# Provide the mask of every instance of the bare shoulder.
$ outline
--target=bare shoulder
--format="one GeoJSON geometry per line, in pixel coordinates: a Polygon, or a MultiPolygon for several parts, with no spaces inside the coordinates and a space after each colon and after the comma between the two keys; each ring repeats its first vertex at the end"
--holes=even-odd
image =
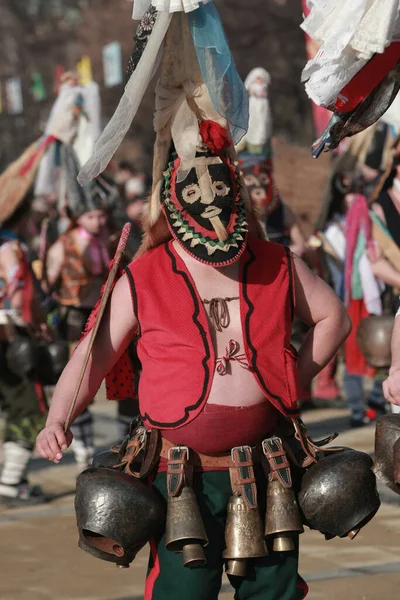
{"type": "Polygon", "coordinates": [[[135,327],[137,323],[136,315],[134,313],[131,289],[129,280],[125,272],[116,283],[111,296],[111,316],[118,319],[120,314],[125,322],[127,327],[135,327]]]}

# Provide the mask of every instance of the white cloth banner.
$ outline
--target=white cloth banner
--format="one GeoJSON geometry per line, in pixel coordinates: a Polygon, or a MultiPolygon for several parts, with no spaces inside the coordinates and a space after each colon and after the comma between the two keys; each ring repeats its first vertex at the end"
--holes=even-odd
{"type": "Polygon", "coordinates": [[[310,10],[301,27],[310,37],[320,43],[320,49],[316,56],[307,63],[302,75],[302,81],[306,81],[306,92],[319,105],[328,107],[334,104],[341,90],[363,67],[375,53],[382,53],[391,42],[400,40],[400,0],[330,0],[310,0],[309,4],[310,10]]]}
{"type": "Polygon", "coordinates": [[[159,12],[157,16],[152,33],[149,38],[147,45],[140,59],[125,88],[124,93],[114,114],[95,145],[93,154],[79,173],[78,180],[81,185],[87,183],[103,172],[126,135],[131,125],[155,70],[160,49],[172,18],[172,14],[159,12]]]}

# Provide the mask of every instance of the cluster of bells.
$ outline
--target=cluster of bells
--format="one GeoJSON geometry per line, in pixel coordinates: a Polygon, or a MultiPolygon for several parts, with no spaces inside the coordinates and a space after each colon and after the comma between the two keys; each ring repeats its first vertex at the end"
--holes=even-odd
{"type": "MultiPolygon", "coordinates": [[[[273,539],[273,550],[281,552],[294,550],[294,536],[303,531],[302,521],[293,490],[283,487],[279,481],[273,481],[268,484],[266,520],[264,529],[258,508],[251,508],[242,496],[235,494],[231,496],[227,509],[227,516],[225,532],[226,548],[222,556],[227,562],[226,572],[230,575],[242,576],[246,574],[246,559],[266,557],[268,553],[265,539],[273,539]]],[[[194,492],[190,486],[184,486],[178,497],[171,497],[168,502],[166,528],[166,546],[169,550],[182,553],[184,566],[193,568],[204,565],[206,561],[204,548],[209,543],[194,492]]]]}
{"type": "MultiPolygon", "coordinates": [[[[294,549],[294,538],[303,531],[303,523],[324,534],[327,539],[349,536],[352,540],[358,532],[376,513],[380,504],[376,486],[375,474],[391,489],[400,494],[400,414],[383,415],[377,422],[374,464],[369,455],[348,448],[326,455],[304,473],[297,501],[292,489],[284,488],[278,480],[270,481],[267,490],[267,508],[264,528],[259,510],[251,508],[240,495],[233,495],[229,501],[225,535],[227,545],[222,557],[227,561],[227,574],[242,576],[246,573],[246,560],[267,556],[267,541],[272,540],[272,551],[283,552],[294,549]]],[[[152,487],[124,472],[116,469],[116,454],[107,452],[96,456],[93,466],[78,476],[75,504],[79,534],[79,546],[95,557],[115,563],[120,567],[128,567],[140,549],[152,538],[160,538],[165,531],[167,549],[182,553],[183,565],[197,568],[206,562],[204,547],[209,543],[193,489],[185,485],[178,496],[169,498],[166,519],[164,499],[152,487]]],[[[357,341],[368,363],[376,367],[387,367],[390,363],[390,338],[394,318],[386,311],[380,317],[372,316],[362,321],[357,332],[357,341]]]]}
{"type": "MultiPolygon", "coordinates": [[[[327,539],[348,536],[353,539],[359,529],[373,517],[380,505],[371,457],[367,454],[347,448],[322,458],[304,473],[297,500],[292,489],[284,488],[279,481],[270,481],[267,490],[267,508],[264,528],[259,510],[249,507],[241,495],[232,495],[228,505],[225,535],[226,547],[223,556],[227,564],[227,574],[245,576],[247,559],[267,556],[267,541],[275,552],[291,551],[298,534],[303,531],[303,523],[323,533],[327,539]]],[[[177,497],[170,497],[165,512],[165,501],[157,490],[125,472],[115,469],[116,455],[112,453],[103,453],[95,459],[95,464],[78,476],[75,504],[79,534],[79,547],[96,557],[114,563],[120,567],[128,567],[139,551],[151,538],[160,539],[165,531],[166,546],[170,551],[182,553],[183,564],[188,567],[198,567],[206,563],[204,547],[209,543],[193,489],[185,485],[177,497]]]]}

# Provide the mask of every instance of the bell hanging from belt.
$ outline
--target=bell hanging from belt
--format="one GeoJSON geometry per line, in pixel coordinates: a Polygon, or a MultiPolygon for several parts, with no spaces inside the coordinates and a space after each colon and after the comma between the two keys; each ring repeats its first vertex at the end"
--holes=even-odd
{"type": "Polygon", "coordinates": [[[293,538],[296,534],[304,532],[297,503],[292,488],[285,488],[279,480],[273,480],[268,483],[267,494],[267,504],[265,528],[265,537],[273,536],[273,551],[280,552],[290,551],[294,549],[294,543],[293,538]]]}
{"type": "Polygon", "coordinates": [[[196,498],[193,489],[186,484],[186,461],[190,451],[185,447],[170,448],[168,457],[169,465],[168,478],[169,482],[168,486],[169,492],[168,498],[166,528],[166,546],[169,551],[182,552],[184,566],[193,568],[206,564],[206,559],[203,548],[208,544],[208,540],[196,498]],[[173,462],[180,464],[185,476],[180,476],[179,483],[174,489],[174,485],[170,480],[170,476],[175,477],[180,475],[172,470],[173,462]],[[170,483],[173,488],[173,493],[169,488],[170,483]]]}
{"type": "Polygon", "coordinates": [[[300,533],[304,532],[300,513],[292,486],[290,467],[280,438],[274,437],[263,441],[263,450],[269,464],[270,470],[267,491],[267,502],[265,526],[265,537],[273,537],[273,551],[278,552],[284,552],[294,550],[294,538],[300,533]]]}
{"type": "Polygon", "coordinates": [[[246,559],[253,558],[264,557],[268,554],[262,531],[262,523],[258,508],[251,508],[246,502],[242,496],[234,494],[230,499],[228,506],[225,533],[226,548],[223,553],[223,558],[228,560],[226,572],[228,575],[245,576],[246,572],[246,559]]]}

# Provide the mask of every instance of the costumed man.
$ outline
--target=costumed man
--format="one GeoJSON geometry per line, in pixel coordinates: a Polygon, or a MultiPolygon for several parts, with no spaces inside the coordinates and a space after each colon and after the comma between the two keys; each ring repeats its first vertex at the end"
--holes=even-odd
{"type": "Polygon", "coordinates": [[[22,240],[25,233],[31,207],[32,195],[28,194],[22,197],[18,194],[9,197],[7,203],[0,205],[0,329],[1,368],[0,373],[0,405],[6,416],[3,450],[3,464],[0,476],[0,504],[15,506],[31,505],[46,501],[46,497],[39,488],[28,483],[27,475],[29,463],[33,453],[36,436],[45,421],[47,405],[42,387],[35,377],[30,359],[32,355],[24,351],[32,333],[42,322],[38,295],[35,291],[33,277],[30,267],[27,248],[22,240]]]}
{"type": "MultiPolygon", "coordinates": [[[[70,227],[47,252],[46,276],[48,289],[60,307],[60,330],[62,337],[74,347],[81,337],[86,322],[99,296],[101,288],[107,276],[110,259],[107,246],[107,207],[102,196],[93,193],[83,195],[78,204],[69,204],[69,212],[72,222],[70,227]]],[[[92,461],[94,450],[94,442],[93,419],[90,411],[86,409],[73,424],[74,440],[73,448],[79,470],[86,468],[92,461]]]]}
{"type": "MultiPolygon", "coordinates": [[[[81,87],[77,73],[65,73],[59,94],[50,114],[45,130],[46,152],[40,162],[35,185],[35,194],[40,197],[57,196],[59,213],[69,218],[68,230],[49,248],[45,262],[44,279],[45,291],[51,294],[60,307],[60,330],[63,338],[73,345],[79,340],[88,317],[96,302],[108,271],[109,256],[106,240],[107,211],[111,209],[118,194],[116,187],[106,176],[100,177],[89,185],[80,188],[76,180],[81,165],[87,160],[100,133],[100,98],[98,85],[92,81],[81,87]]],[[[79,471],[90,464],[94,450],[94,439],[93,420],[89,410],[84,412],[74,424],[74,451],[79,471]]]]}
{"type": "MultiPolygon", "coordinates": [[[[88,405],[108,373],[109,397],[122,398],[133,394],[133,379],[125,349],[134,338],[142,368],[138,391],[140,411],[146,427],[161,434],[161,454],[152,475],[152,486],[168,506],[192,480],[208,542],[198,569],[185,568],[170,535],[163,532],[150,542],[152,551],[144,598],[165,599],[192,598],[196,600],[216,600],[220,590],[224,562],[231,557],[223,532],[237,504],[254,518],[265,504],[266,479],[257,462],[255,446],[262,440],[277,433],[280,416],[296,416],[300,385],[307,385],[335,353],[351,329],[343,304],[326,284],[307,269],[303,261],[281,245],[265,241],[242,180],[233,145],[238,142],[237,115],[231,109],[238,106],[246,108],[246,93],[238,77],[215,6],[211,1],[186,14],[158,12],[151,8],[142,21],[150,31],[148,42],[125,91],[139,94],[135,75],[150,73],[165,35],[160,77],[156,92],[155,128],[157,133],[153,173],[153,188],[142,249],[116,284],[97,335],[72,416],[76,418],[88,405]],[[298,355],[290,345],[291,321],[296,314],[312,328],[298,355]],[[220,82],[220,59],[228,56],[229,68],[220,82]],[[202,52],[211,52],[210,61],[201,61],[202,52]],[[196,468],[192,478],[188,461],[196,468]]],[[[244,562],[231,564],[230,579],[241,599],[302,600],[308,588],[298,575],[297,532],[288,552],[266,551],[261,521],[250,532],[251,542],[261,540],[245,574],[244,562]],[[241,576],[233,576],[238,566],[241,576]]],[[[46,427],[38,436],[37,447],[42,456],[57,463],[73,437],[69,428],[64,432],[69,405],[90,339],[86,337],[79,345],[56,388],[46,427]]],[[[104,556],[125,555],[117,543],[89,533],[88,541],[104,556]]],[[[84,175],[97,173],[99,155],[96,149],[94,157],[84,169],[84,175]]],[[[269,449],[283,457],[280,442],[269,449]]],[[[95,506],[88,499],[82,504],[77,498],[77,507],[95,506]]],[[[167,530],[183,520],[167,520],[167,530]]],[[[96,471],[90,469],[80,476],[82,481],[96,471]]]]}
{"type": "MultiPolygon", "coordinates": [[[[237,148],[239,155],[239,162],[250,197],[269,240],[287,246],[299,256],[315,265],[315,253],[307,244],[307,240],[303,234],[295,215],[289,206],[283,203],[274,179],[272,149],[272,116],[268,96],[268,90],[271,78],[268,72],[264,68],[258,67],[251,70],[244,82],[249,95],[249,124],[247,133],[242,139],[237,148]]],[[[293,342],[296,347],[300,344],[308,328],[296,319],[293,330],[293,342]]],[[[307,402],[311,401],[311,389],[303,390],[302,400],[307,402]]]]}
{"type": "Polygon", "coordinates": [[[351,413],[351,426],[358,427],[368,423],[378,415],[387,412],[382,391],[382,377],[375,376],[375,370],[368,367],[356,340],[358,327],[362,319],[372,314],[381,316],[383,308],[381,298],[385,288],[384,284],[391,285],[400,283],[400,272],[395,270],[380,252],[373,237],[373,212],[369,211],[366,198],[363,194],[364,182],[360,173],[355,172],[341,177],[337,174],[334,180],[336,192],[328,214],[328,221],[323,235],[324,247],[327,251],[327,262],[331,276],[332,285],[339,297],[346,301],[353,324],[353,330],[345,344],[345,362],[344,387],[351,413]],[[364,375],[374,375],[374,384],[369,397],[366,411],[363,385],[364,375]]]}
{"type": "Polygon", "coordinates": [[[306,249],[306,240],[292,210],[282,202],[273,174],[273,163],[271,139],[272,135],[272,118],[268,95],[268,89],[271,79],[269,74],[264,68],[258,67],[251,70],[244,83],[249,95],[249,122],[248,131],[241,141],[237,148],[241,168],[243,172],[244,180],[253,203],[265,228],[269,240],[291,246],[291,250],[302,256],[306,249]]]}

